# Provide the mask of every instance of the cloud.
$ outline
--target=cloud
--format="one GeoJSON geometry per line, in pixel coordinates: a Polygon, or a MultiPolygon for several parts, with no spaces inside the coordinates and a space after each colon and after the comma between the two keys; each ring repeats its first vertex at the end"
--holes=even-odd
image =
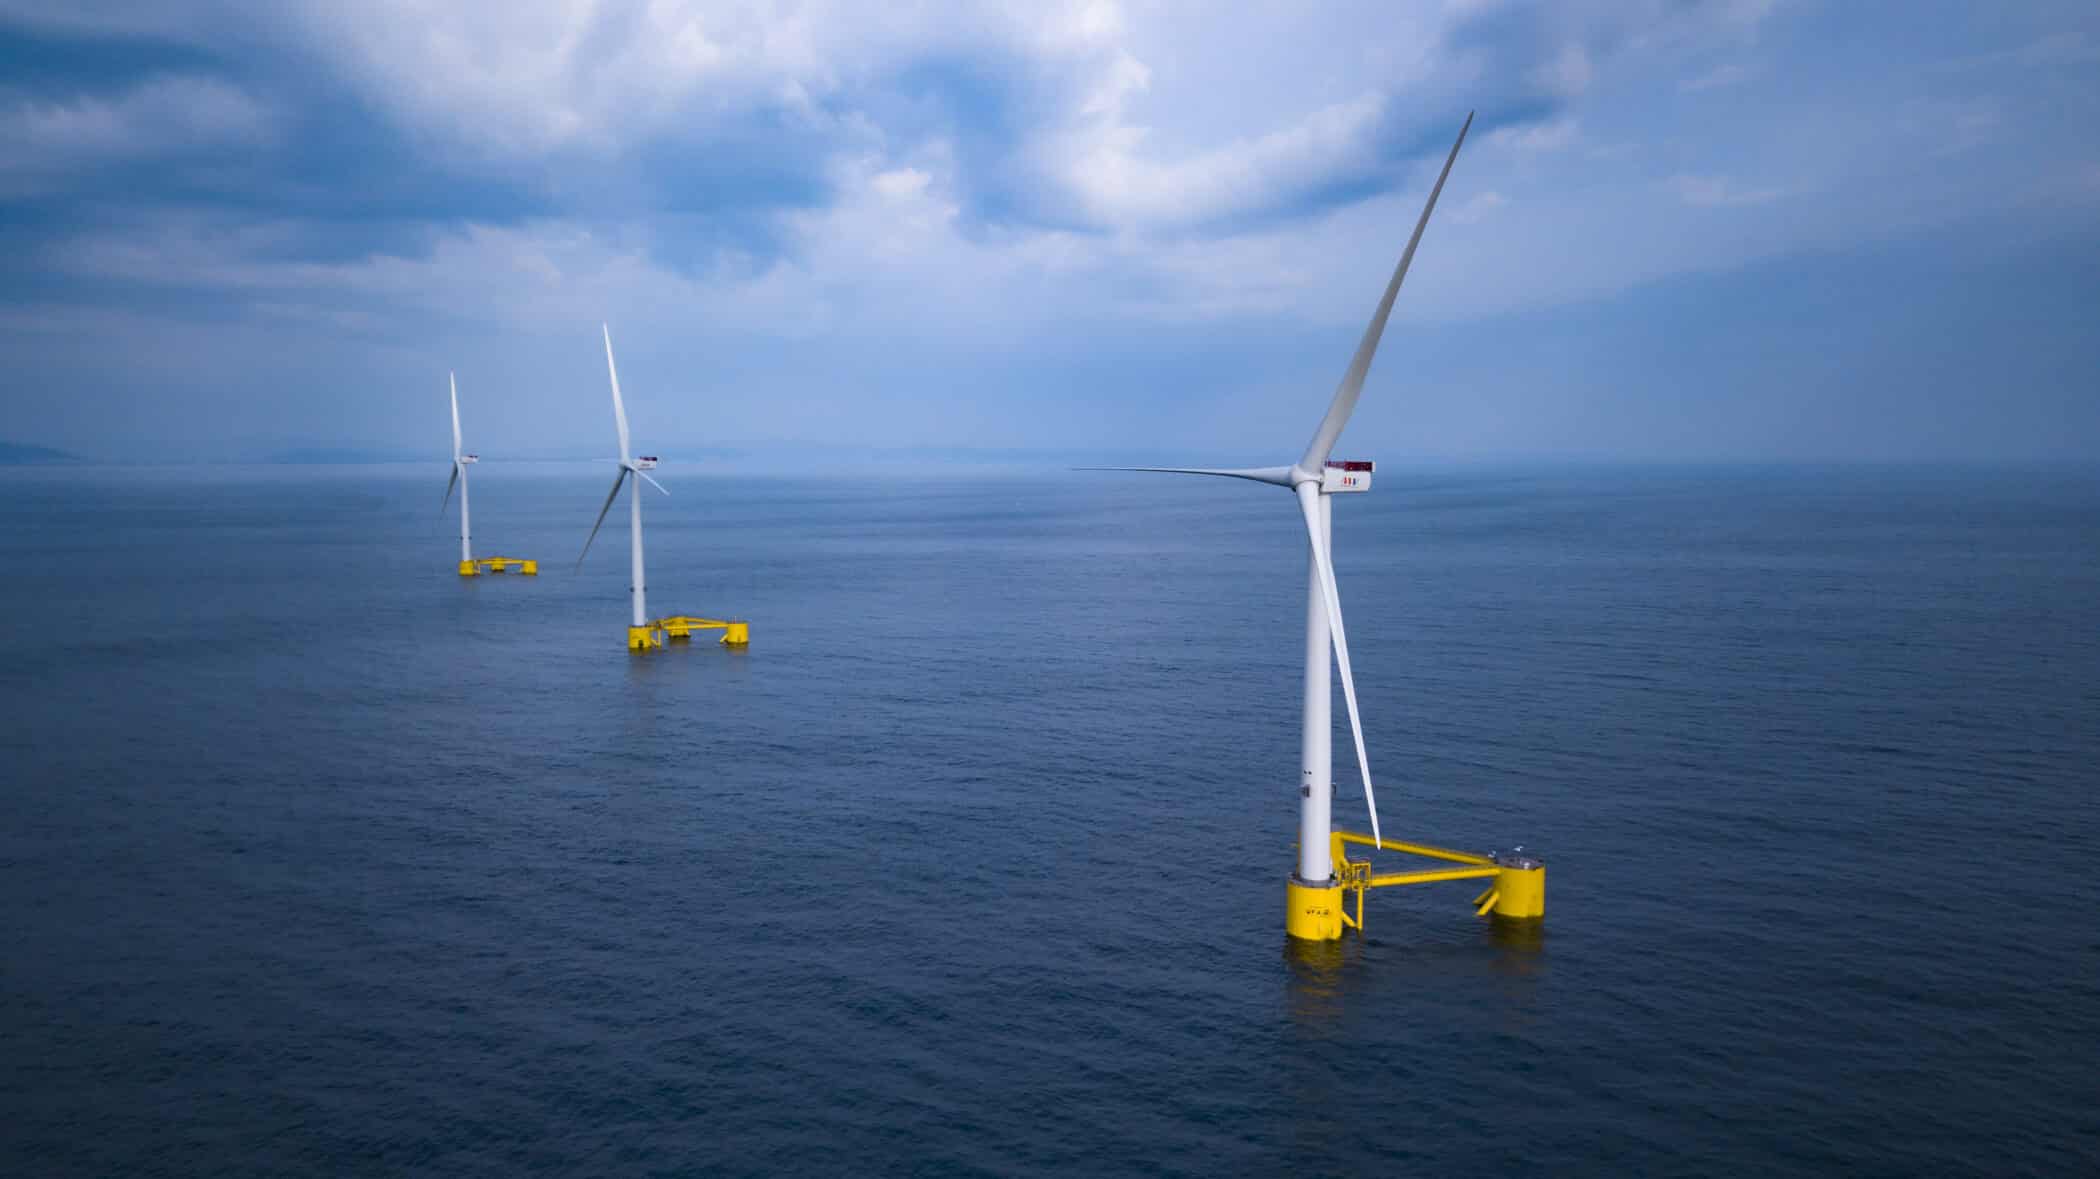
{"type": "Polygon", "coordinates": [[[1533,81],[1548,93],[1564,99],[1578,97],[1589,88],[1593,78],[1594,70],[1587,50],[1580,44],[1571,43],[1564,46],[1551,60],[1536,68],[1531,75],[1533,81]]]}
{"type": "Polygon", "coordinates": [[[1740,64],[1730,63],[1718,66],[1705,73],[1681,82],[1678,87],[1681,92],[1693,93],[1738,85],[1747,80],[1751,75],[1749,68],[1740,64]]]}
{"type": "Polygon", "coordinates": [[[1892,123],[1894,128],[1922,143],[1923,149],[1937,156],[1957,155],[1987,145],[2001,133],[2004,121],[1999,100],[1994,97],[1976,97],[1945,99],[1933,97],[1912,100],[1901,107],[1892,123]]]}
{"type": "Polygon", "coordinates": [[[1743,188],[1726,177],[1679,174],[1670,178],[1668,184],[1686,205],[1704,207],[1753,205],[1766,203],[1784,196],[1786,191],[1777,187],[1755,188],[1743,188]]]}
{"type": "Polygon", "coordinates": [[[1461,224],[1472,225],[1510,202],[1498,191],[1488,190],[1476,195],[1451,211],[1451,219],[1461,224]]]}
{"type": "Polygon", "coordinates": [[[276,133],[275,113],[242,90],[213,78],[171,76],[149,78],[116,94],[53,100],[22,98],[0,112],[0,175],[16,191],[67,173],[104,164],[166,158],[211,149],[246,146],[266,141],[276,133]]]}
{"type": "Polygon", "coordinates": [[[899,199],[916,197],[924,193],[931,178],[929,174],[914,168],[906,167],[879,173],[872,178],[871,186],[883,196],[899,199]]]}
{"type": "Polygon", "coordinates": [[[1994,69],[2009,66],[2040,69],[2084,66],[2100,61],[2100,40],[2084,30],[2060,30],[2045,34],[2019,46],[1963,55],[1935,63],[1936,69],[1952,72],[1994,69]]]}
{"type": "Polygon", "coordinates": [[[663,2],[622,7],[557,0],[457,3],[447,0],[379,0],[373,5],[300,4],[300,38],[332,46],[352,85],[369,101],[418,131],[497,156],[529,155],[566,148],[601,156],[679,129],[720,126],[754,110],[771,111],[821,124],[836,119],[852,95],[932,58],[951,57],[1001,58],[1047,64],[1098,56],[1122,28],[1119,6],[1098,0],[1059,0],[1027,5],[877,6],[837,0],[782,4],[742,0],[710,4],[663,2]]]}
{"type": "Polygon", "coordinates": [[[1043,170],[1074,197],[1080,209],[1095,223],[1122,227],[1151,224],[1201,223],[1270,207],[1280,199],[1313,190],[1360,170],[1366,157],[1375,155],[1373,142],[1383,124],[1384,99],[1368,94],[1313,112],[1292,126],[1177,158],[1164,158],[1147,149],[1147,128],[1112,122],[1057,138],[1042,151],[1043,170]]]}
{"type": "Polygon", "coordinates": [[[1558,116],[1544,121],[1506,126],[1490,133],[1489,142],[1500,148],[1525,153],[1559,151],[1572,146],[1580,140],[1579,120],[1571,116],[1558,116]]]}
{"type": "MultiPolygon", "coordinates": [[[[508,192],[519,216],[590,202],[611,213],[631,214],[651,187],[792,209],[817,200],[832,158],[945,140],[966,172],[954,189],[967,218],[1113,230],[1185,230],[1310,211],[1389,185],[1453,117],[1453,92],[1496,93],[1510,78],[1529,79],[1524,120],[1541,124],[1519,144],[1542,150],[1573,129],[1542,106],[1581,97],[1601,66],[1637,40],[1704,42],[1703,27],[1749,20],[1738,5],[1688,11],[1656,0],[1635,13],[1605,2],[1565,6],[1555,17],[1568,34],[1539,39],[1489,5],[1349,3],[1315,11],[1249,9],[1231,21],[1195,20],[1175,5],[1128,6],[1104,0],[879,7],[838,0],[603,5],[566,0],[380,0],[356,7],[302,0],[258,10],[227,0],[192,0],[192,6],[86,0],[63,11],[0,0],[16,21],[65,34],[160,39],[243,61],[312,63],[316,77],[262,76],[329,128],[356,111],[369,121],[348,128],[358,152],[399,151],[398,177],[430,164],[508,192]]],[[[752,242],[771,231],[749,217],[735,233],[752,242]]]]}

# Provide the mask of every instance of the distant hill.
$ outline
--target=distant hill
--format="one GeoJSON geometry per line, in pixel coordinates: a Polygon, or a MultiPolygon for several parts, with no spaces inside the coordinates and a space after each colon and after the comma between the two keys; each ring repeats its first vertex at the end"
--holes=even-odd
{"type": "Polygon", "coordinates": [[[429,455],[377,448],[345,447],[301,447],[277,451],[266,456],[263,461],[270,463],[291,464],[346,465],[428,461],[442,466],[444,458],[432,460],[429,455]]]}
{"type": "Polygon", "coordinates": [[[85,461],[82,456],[53,448],[0,441],[0,465],[30,465],[76,463],[85,461]]]}

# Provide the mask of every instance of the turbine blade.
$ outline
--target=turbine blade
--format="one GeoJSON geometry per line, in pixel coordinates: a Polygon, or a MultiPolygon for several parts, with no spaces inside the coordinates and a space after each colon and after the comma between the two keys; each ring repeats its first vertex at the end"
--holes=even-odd
{"type": "Polygon", "coordinates": [[[590,546],[618,495],[629,470],[623,467],[618,474],[611,491],[608,496],[579,556],[576,566],[579,570],[590,546]]]}
{"type": "Polygon", "coordinates": [[[620,446],[620,457],[623,464],[631,463],[632,457],[630,452],[629,429],[622,400],[608,327],[602,324],[607,357],[613,403],[620,446]]]}
{"type": "Polygon", "coordinates": [[[668,490],[645,472],[636,469],[635,474],[641,479],[645,481],[664,495],[669,496],[668,490]]]}
{"type": "Polygon", "coordinates": [[[456,387],[456,375],[448,373],[451,383],[451,410],[455,465],[461,457],[463,448],[456,387]]]}
{"type": "Polygon", "coordinates": [[[459,479],[460,471],[460,464],[455,460],[452,467],[440,513],[442,516],[449,505],[449,498],[459,479]]]}
{"type": "Polygon", "coordinates": [[[1151,467],[1090,467],[1073,468],[1082,471],[1120,471],[1170,473],[1238,478],[1286,487],[1292,486],[1291,467],[1227,469],[1151,467]]]}
{"type": "Polygon", "coordinates": [[[1317,487],[1308,482],[1298,485],[1297,493],[1308,531],[1309,543],[1319,570],[1322,596],[1329,622],[1336,663],[1339,669],[1374,839],[1383,842],[1361,724],[1343,622],[1331,560],[1321,528],[1317,487]]]}
{"type": "Polygon", "coordinates": [[[1398,292],[1409,269],[1420,240],[1474,116],[1470,111],[1436,182],[1371,321],[1323,419],[1299,463],[1300,470],[1317,478],[1354,410],[1398,292]]]}

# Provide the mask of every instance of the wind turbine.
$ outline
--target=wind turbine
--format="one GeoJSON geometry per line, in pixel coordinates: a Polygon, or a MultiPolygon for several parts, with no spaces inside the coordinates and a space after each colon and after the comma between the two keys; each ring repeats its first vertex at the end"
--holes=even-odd
{"type": "MultiPolygon", "coordinates": [[[[644,651],[664,646],[665,637],[687,638],[694,629],[724,629],[721,643],[739,647],[748,642],[748,624],[741,621],[726,621],[678,615],[650,621],[647,615],[640,488],[637,481],[630,495],[631,600],[632,620],[627,632],[629,650],[644,651]]],[[[632,456],[629,431],[608,326],[602,324],[614,413],[620,448],[619,471],[576,564],[579,568],[629,474],[647,482],[668,497],[668,491],[647,472],[656,468],[659,460],[654,455],[632,456]]]]}
{"type": "Polygon", "coordinates": [[[473,557],[471,543],[467,467],[479,461],[477,455],[464,453],[455,374],[447,373],[450,385],[453,452],[452,465],[444,500],[441,504],[441,514],[448,505],[453,488],[456,484],[461,499],[460,526],[460,557],[458,572],[460,576],[476,576],[484,566],[493,572],[502,572],[512,565],[518,565],[522,574],[537,575],[537,561],[515,558],[495,557],[478,560],[473,557]]]}
{"type": "MultiPolygon", "coordinates": [[[[1296,870],[1288,885],[1287,933],[1316,941],[1340,937],[1343,917],[1339,895],[1345,884],[1335,873],[1340,841],[1332,826],[1331,677],[1338,665],[1372,834],[1351,840],[1471,864],[1473,876],[1502,876],[1494,858],[1383,841],[1331,558],[1332,526],[1331,495],[1369,491],[1374,463],[1332,461],[1332,450],[1355,408],[1395,300],[1474,115],[1468,114],[1355,354],[1309,444],[1289,466],[1235,469],[1156,467],[1087,468],[1227,477],[1274,485],[1294,492],[1308,537],[1308,581],[1302,717],[1299,846],[1296,870]]],[[[1369,878],[1368,867],[1344,863],[1345,868],[1360,868],[1346,883],[1359,889],[1358,926],[1361,921],[1361,888],[1384,883],[1417,883],[1415,879],[1369,878]]],[[[1413,875],[1450,879],[1459,870],[1413,875]]]]}

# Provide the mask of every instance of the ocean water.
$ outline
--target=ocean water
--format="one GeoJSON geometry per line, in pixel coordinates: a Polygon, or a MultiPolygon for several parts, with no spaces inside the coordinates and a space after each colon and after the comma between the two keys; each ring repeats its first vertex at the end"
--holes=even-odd
{"type": "MultiPolygon", "coordinates": [[[[626,525],[615,514],[580,573],[570,567],[603,493],[600,467],[482,464],[473,475],[479,550],[541,559],[541,577],[457,578],[441,468],[80,469],[0,472],[0,1169],[9,1174],[1130,1174],[2077,1175],[2100,1169],[2100,800],[2100,477],[2066,470],[1480,468],[1382,471],[1376,492],[1337,505],[1338,567],[1387,833],[1484,851],[1522,844],[1549,860],[1548,919],[1530,931],[1474,918],[1468,882],[1373,893],[1366,935],[1302,953],[1280,933],[1294,824],[1303,547],[1289,497],[1251,484],[1042,471],[784,481],[666,469],[673,496],[646,501],[653,606],[752,620],[748,653],[701,641],[641,659],[624,651],[626,525]]],[[[1363,826],[1346,737],[1339,739],[1337,818],[1363,826]]]]}

